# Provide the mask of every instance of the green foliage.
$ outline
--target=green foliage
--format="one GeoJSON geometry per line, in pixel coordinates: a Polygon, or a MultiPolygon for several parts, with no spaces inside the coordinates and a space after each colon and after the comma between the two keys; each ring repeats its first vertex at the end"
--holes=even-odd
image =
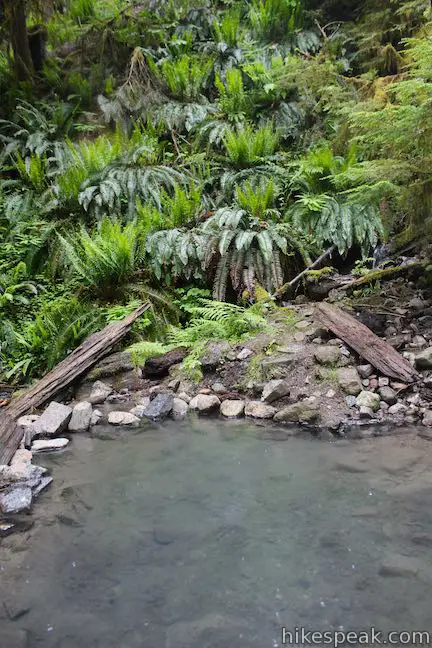
{"type": "Polygon", "coordinates": [[[170,95],[180,100],[188,102],[199,100],[202,96],[206,84],[213,65],[212,60],[203,60],[203,58],[193,57],[185,54],[177,59],[166,59],[161,62],[160,66],[156,65],[149,57],[148,62],[150,69],[159,80],[164,83],[170,95]]]}
{"type": "Polygon", "coordinates": [[[279,142],[280,136],[271,123],[268,123],[256,130],[252,127],[248,125],[243,126],[235,130],[227,130],[224,136],[223,140],[228,158],[233,165],[240,169],[259,164],[266,158],[272,156],[275,152],[279,142]]]}
{"type": "Polygon", "coordinates": [[[250,7],[249,19],[255,34],[258,38],[269,40],[278,40],[285,37],[289,34],[294,32],[302,26],[303,12],[302,4],[300,0],[252,0],[250,7]]]}
{"type": "Polygon", "coordinates": [[[145,341],[141,342],[137,342],[126,349],[131,353],[133,363],[137,366],[143,366],[148,358],[161,356],[168,352],[172,347],[168,345],[165,345],[159,342],[154,342],[145,341]]]}

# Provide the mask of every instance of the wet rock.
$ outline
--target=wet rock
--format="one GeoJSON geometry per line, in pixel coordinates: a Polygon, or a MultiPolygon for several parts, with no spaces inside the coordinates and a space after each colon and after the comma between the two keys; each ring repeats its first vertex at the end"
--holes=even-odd
{"type": "Polygon", "coordinates": [[[9,627],[8,628],[2,627],[1,634],[2,645],[6,648],[28,648],[29,644],[29,637],[27,631],[21,629],[9,627]]]}
{"type": "Polygon", "coordinates": [[[318,347],[314,352],[314,356],[316,361],[320,364],[325,365],[334,365],[340,360],[341,356],[341,351],[339,347],[335,346],[324,345],[318,347]]]}
{"type": "Polygon", "coordinates": [[[416,577],[419,572],[419,562],[417,559],[406,556],[395,554],[388,556],[381,565],[379,571],[379,575],[385,577],[398,578],[396,577],[409,578],[416,577]]]}
{"type": "Polygon", "coordinates": [[[389,407],[388,413],[391,415],[402,416],[406,413],[408,409],[407,406],[402,403],[397,403],[389,407]]]}
{"type": "Polygon", "coordinates": [[[230,418],[240,417],[243,413],[245,408],[245,402],[241,400],[229,400],[229,399],[222,402],[220,407],[220,411],[221,415],[230,418]]]}
{"type": "Polygon", "coordinates": [[[309,423],[317,421],[320,416],[319,405],[315,398],[308,398],[288,406],[279,411],[274,417],[274,420],[278,422],[292,422],[309,423]]]}
{"type": "Polygon", "coordinates": [[[189,404],[190,408],[198,411],[204,414],[212,412],[220,407],[221,402],[217,396],[213,394],[199,394],[190,400],[189,404]]]}
{"type": "Polygon", "coordinates": [[[201,364],[204,369],[209,369],[214,368],[220,364],[227,356],[231,351],[231,346],[228,342],[224,341],[215,341],[213,342],[209,342],[206,346],[205,352],[201,358],[201,364]]]}
{"type": "Polygon", "coordinates": [[[113,389],[109,385],[99,380],[93,384],[91,392],[88,401],[91,404],[101,404],[113,393],[113,389]]]}
{"type": "Polygon", "coordinates": [[[69,431],[74,432],[82,432],[87,431],[90,425],[92,414],[93,412],[91,403],[84,401],[76,404],[73,409],[72,414],[68,427],[69,431]]]}
{"type": "Polygon", "coordinates": [[[223,394],[227,392],[227,388],[220,382],[214,382],[212,385],[212,391],[217,394],[223,394]]]}
{"type": "Polygon", "coordinates": [[[55,451],[63,449],[68,445],[69,441],[67,438],[58,437],[60,438],[49,439],[49,440],[40,439],[33,441],[31,448],[33,453],[46,452],[55,451]]]}
{"type": "Polygon", "coordinates": [[[273,406],[264,403],[260,401],[248,401],[245,406],[245,415],[253,418],[264,419],[268,419],[273,418],[277,411],[273,406]]]}
{"type": "Polygon", "coordinates": [[[133,414],[129,412],[113,411],[108,414],[108,423],[112,425],[119,426],[138,426],[139,422],[139,418],[133,414]]]}
{"type": "Polygon", "coordinates": [[[362,386],[357,370],[353,367],[347,367],[345,368],[341,368],[337,370],[337,379],[340,386],[343,390],[346,393],[353,396],[357,396],[362,390],[362,386]]]}
{"type": "Polygon", "coordinates": [[[179,398],[174,398],[172,407],[171,414],[174,420],[180,420],[184,419],[187,415],[189,408],[188,404],[183,400],[179,398]]]}
{"type": "Polygon", "coordinates": [[[0,511],[4,514],[14,514],[29,510],[32,503],[32,491],[30,487],[22,485],[11,486],[6,492],[0,494],[0,511]]]}
{"type": "Polygon", "coordinates": [[[416,354],[415,359],[415,363],[417,368],[424,369],[432,369],[432,347],[429,347],[416,354]]]}
{"type": "Polygon", "coordinates": [[[237,354],[236,359],[241,361],[246,359],[253,355],[253,351],[250,349],[246,347],[245,347],[237,354]]]}
{"type": "Polygon", "coordinates": [[[101,411],[97,409],[96,409],[94,410],[93,410],[90,422],[91,427],[92,426],[97,425],[101,419],[102,419],[103,415],[101,411]]]}
{"type": "Polygon", "coordinates": [[[368,379],[373,373],[373,369],[372,365],[368,364],[363,364],[365,365],[361,365],[357,366],[357,370],[359,375],[362,379],[368,379]]]}
{"type": "Polygon", "coordinates": [[[72,408],[56,402],[52,401],[40,417],[33,425],[33,437],[40,436],[54,436],[66,429],[72,414],[72,408]]]}
{"type": "Polygon", "coordinates": [[[356,399],[356,404],[359,408],[364,407],[370,408],[374,412],[378,411],[380,404],[380,399],[379,395],[370,391],[362,390],[356,399]]]}
{"type": "Polygon", "coordinates": [[[289,395],[290,389],[288,381],[284,380],[271,380],[264,386],[262,394],[262,400],[268,403],[272,403],[272,402],[289,395]]]}
{"type": "Polygon", "coordinates": [[[147,407],[144,412],[144,417],[150,418],[155,420],[158,419],[162,419],[169,415],[173,407],[174,398],[172,393],[159,393],[150,403],[147,407]]]}
{"type": "Polygon", "coordinates": [[[145,412],[150,403],[150,399],[148,396],[146,399],[142,399],[142,401],[130,410],[130,413],[137,417],[141,419],[145,416],[145,412]]]}
{"type": "Polygon", "coordinates": [[[381,399],[383,401],[389,405],[394,405],[397,401],[397,395],[395,391],[389,386],[382,386],[379,390],[378,392],[381,399]]]}
{"type": "Polygon", "coordinates": [[[39,494],[53,482],[53,478],[50,476],[45,476],[40,479],[38,484],[34,487],[32,489],[34,499],[35,498],[39,496],[39,494]]]}
{"type": "Polygon", "coordinates": [[[143,370],[144,376],[151,378],[161,378],[167,376],[171,367],[182,362],[189,351],[184,347],[178,347],[161,356],[150,358],[146,360],[143,370]]]}

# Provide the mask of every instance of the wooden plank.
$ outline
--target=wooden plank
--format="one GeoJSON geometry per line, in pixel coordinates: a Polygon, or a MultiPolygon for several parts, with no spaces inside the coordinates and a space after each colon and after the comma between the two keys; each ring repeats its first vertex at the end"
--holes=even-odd
{"type": "Polygon", "coordinates": [[[391,346],[372,332],[369,328],[341,309],[327,303],[321,303],[316,308],[316,313],[322,324],[331,330],[336,336],[344,341],[349,346],[384,375],[401,381],[410,383],[418,379],[419,375],[409,362],[391,346]]]}
{"type": "Polygon", "coordinates": [[[133,323],[150,307],[149,302],[141,305],[132,313],[123,320],[111,323],[102,330],[91,335],[51,371],[21,395],[12,401],[10,405],[0,411],[0,464],[8,464],[21,442],[22,434],[15,422],[21,416],[40,406],[53,397],[56,393],[70,384],[105,355],[110,352],[117,343],[130,329],[133,323]]]}

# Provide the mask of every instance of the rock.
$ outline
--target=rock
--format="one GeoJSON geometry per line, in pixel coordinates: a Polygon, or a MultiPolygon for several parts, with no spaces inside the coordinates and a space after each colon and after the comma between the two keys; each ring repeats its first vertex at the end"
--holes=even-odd
{"type": "Polygon", "coordinates": [[[169,381],[167,385],[168,389],[174,392],[177,391],[178,388],[180,384],[180,378],[176,377],[169,381]]]}
{"type": "Polygon", "coordinates": [[[33,425],[33,438],[37,436],[54,436],[66,429],[72,414],[72,408],[56,402],[52,401],[40,417],[33,425]]]}
{"type": "Polygon", "coordinates": [[[220,382],[214,382],[212,385],[212,391],[217,394],[223,394],[227,392],[228,391],[224,384],[220,382]]]}
{"type": "Polygon", "coordinates": [[[103,382],[98,379],[93,385],[88,401],[91,404],[100,404],[104,402],[113,392],[113,390],[110,386],[103,382]]]}
{"type": "Polygon", "coordinates": [[[388,377],[379,377],[378,380],[378,386],[379,388],[389,386],[389,384],[390,382],[388,377]]]}
{"type": "Polygon", "coordinates": [[[297,342],[303,342],[306,338],[306,337],[305,333],[299,331],[294,334],[294,340],[297,342]]]}
{"type": "Polygon", "coordinates": [[[145,377],[154,378],[161,378],[167,376],[171,367],[182,362],[189,351],[184,347],[179,347],[174,349],[173,349],[163,355],[147,359],[144,365],[143,372],[145,377]]]}
{"type": "Polygon", "coordinates": [[[428,427],[432,427],[432,410],[428,410],[430,409],[426,410],[423,416],[422,422],[424,426],[428,427]]]}
{"type": "Polygon", "coordinates": [[[349,408],[353,408],[355,406],[356,402],[356,397],[353,395],[348,395],[347,397],[346,395],[345,401],[347,405],[349,408]]]}
{"type": "Polygon", "coordinates": [[[414,393],[416,394],[413,394],[406,399],[409,404],[419,406],[421,403],[421,397],[419,393],[414,393]]]}
{"type": "Polygon", "coordinates": [[[34,424],[39,420],[40,416],[38,415],[24,415],[17,419],[17,424],[22,430],[24,442],[26,446],[30,445],[34,434],[35,428],[34,424]]]}
{"type": "Polygon", "coordinates": [[[379,395],[374,393],[370,391],[362,390],[356,399],[356,403],[357,407],[365,407],[370,408],[374,412],[379,410],[380,403],[380,399],[379,395]]]}
{"type": "Polygon", "coordinates": [[[189,408],[188,404],[183,400],[179,398],[174,398],[172,407],[171,414],[174,420],[180,420],[184,419],[187,415],[189,408]]]}
{"type": "Polygon", "coordinates": [[[32,501],[32,491],[30,487],[23,485],[16,486],[13,486],[4,493],[0,494],[0,509],[3,514],[16,514],[30,509],[32,501]]]}
{"type": "Polygon", "coordinates": [[[332,389],[330,389],[325,393],[326,398],[330,398],[331,399],[335,397],[336,395],[336,391],[332,389]]]}
{"type": "Polygon", "coordinates": [[[130,394],[128,393],[121,393],[123,394],[117,393],[113,393],[107,397],[106,402],[112,404],[116,404],[128,402],[130,399],[130,394]]]}
{"type": "Polygon", "coordinates": [[[220,410],[221,416],[232,418],[241,416],[243,414],[245,407],[244,401],[240,400],[226,400],[221,403],[220,410]]]}
{"type": "Polygon", "coordinates": [[[341,349],[337,346],[322,345],[317,348],[314,352],[314,356],[316,360],[319,364],[326,365],[334,365],[340,360],[341,354],[341,349]]]}
{"type": "Polygon", "coordinates": [[[148,399],[148,403],[146,404],[139,404],[134,407],[130,410],[130,414],[132,414],[137,417],[141,419],[144,417],[145,410],[146,410],[150,402],[150,399],[148,399]]]}
{"type": "Polygon", "coordinates": [[[204,388],[206,387],[199,389],[198,393],[200,394],[209,395],[213,392],[212,391],[210,388],[204,388]]]}
{"type": "Polygon", "coordinates": [[[376,378],[372,377],[369,380],[369,390],[372,391],[376,390],[378,387],[378,381],[376,378]]]}
{"type": "Polygon", "coordinates": [[[368,379],[373,373],[373,368],[371,364],[363,364],[365,365],[361,365],[357,366],[357,369],[358,373],[362,379],[368,379]]]}
{"type": "Polygon", "coordinates": [[[241,361],[246,359],[253,355],[253,351],[250,349],[246,347],[245,347],[237,354],[236,359],[241,361]]]}
{"type": "Polygon", "coordinates": [[[27,466],[31,464],[32,458],[32,452],[28,450],[24,449],[18,449],[12,458],[11,463],[11,467],[15,467],[21,465],[27,466]]]}
{"type": "Polygon", "coordinates": [[[369,407],[361,406],[359,410],[360,418],[363,419],[370,419],[374,417],[374,413],[372,409],[369,407]]]}
{"type": "Polygon", "coordinates": [[[419,297],[414,297],[410,301],[409,300],[408,307],[416,311],[420,311],[423,310],[426,306],[426,302],[422,299],[419,297]]]}
{"type": "Polygon", "coordinates": [[[417,368],[424,369],[432,369],[432,347],[429,347],[416,354],[415,359],[415,363],[417,368]]]}
{"type": "Polygon", "coordinates": [[[293,422],[308,423],[316,421],[320,417],[319,406],[318,402],[313,398],[308,398],[288,406],[276,413],[274,420],[278,422],[286,421],[287,422],[293,422]]]}
{"type": "Polygon", "coordinates": [[[231,351],[231,345],[226,341],[214,341],[208,343],[203,354],[201,358],[201,366],[205,369],[209,369],[214,368],[220,364],[226,357],[231,351]]]}
{"type": "Polygon", "coordinates": [[[112,425],[119,426],[138,426],[139,422],[139,418],[133,414],[129,412],[113,411],[108,414],[108,423],[112,425]]]}
{"type": "Polygon", "coordinates": [[[92,414],[93,413],[92,406],[89,402],[84,401],[76,404],[73,409],[71,418],[69,422],[68,429],[71,432],[82,432],[87,431],[90,425],[92,414]]]}
{"type": "Polygon", "coordinates": [[[405,414],[407,410],[407,406],[402,403],[397,403],[389,407],[388,413],[391,415],[398,415],[400,416],[405,414]]]}
{"type": "Polygon", "coordinates": [[[53,482],[53,478],[49,476],[41,477],[41,478],[39,482],[36,486],[32,488],[33,497],[35,498],[39,496],[39,494],[53,482]]]}
{"type": "Polygon", "coordinates": [[[344,392],[350,395],[357,396],[362,390],[362,385],[358,374],[356,368],[352,367],[347,367],[345,368],[341,368],[337,370],[337,377],[338,383],[344,392]]]}
{"type": "Polygon", "coordinates": [[[186,402],[186,403],[190,403],[191,399],[191,397],[188,393],[184,392],[181,392],[177,394],[177,396],[178,398],[186,402]]]}
{"type": "Polygon", "coordinates": [[[264,403],[260,401],[248,401],[245,406],[245,415],[253,418],[264,419],[268,419],[273,418],[277,411],[273,406],[264,403]]]}
{"type": "Polygon", "coordinates": [[[31,448],[33,453],[46,452],[60,450],[64,448],[68,445],[69,441],[67,438],[63,438],[59,437],[54,439],[46,440],[40,439],[33,441],[31,448]]]}
{"type": "Polygon", "coordinates": [[[191,409],[197,410],[201,413],[209,413],[220,407],[221,401],[216,395],[212,394],[199,394],[190,400],[189,405],[191,409]]]}
{"type": "Polygon", "coordinates": [[[381,399],[383,401],[389,405],[394,405],[397,401],[397,396],[396,392],[390,387],[388,386],[384,386],[380,388],[378,392],[381,399]]]}
{"type": "Polygon", "coordinates": [[[419,335],[415,335],[413,338],[412,343],[412,347],[415,348],[422,348],[427,347],[427,341],[423,336],[419,335]]]}
{"type": "Polygon", "coordinates": [[[174,398],[172,393],[159,393],[149,404],[146,408],[144,412],[144,416],[148,418],[155,419],[162,419],[166,417],[171,411],[173,407],[174,398]]]}
{"type": "Polygon", "coordinates": [[[290,389],[288,381],[284,380],[271,380],[264,386],[261,399],[263,401],[270,403],[284,397],[289,395],[290,389]]]}
{"type": "Polygon", "coordinates": [[[102,419],[103,415],[101,411],[97,409],[96,409],[94,410],[93,410],[90,422],[91,427],[92,426],[97,425],[101,419],[102,419]]]}
{"type": "Polygon", "coordinates": [[[193,395],[195,393],[196,389],[196,385],[191,381],[185,380],[181,380],[177,390],[178,393],[185,393],[189,395],[193,395]]]}

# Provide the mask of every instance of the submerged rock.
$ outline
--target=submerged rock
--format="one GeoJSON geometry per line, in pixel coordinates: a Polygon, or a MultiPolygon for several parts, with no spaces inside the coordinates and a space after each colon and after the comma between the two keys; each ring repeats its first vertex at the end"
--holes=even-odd
{"type": "Polygon", "coordinates": [[[190,400],[189,405],[191,409],[197,410],[202,413],[208,413],[220,407],[221,401],[216,395],[212,394],[199,394],[190,400]]]}
{"type": "Polygon", "coordinates": [[[281,410],[274,416],[274,420],[278,422],[293,422],[308,423],[317,421],[320,417],[319,404],[313,397],[311,397],[290,405],[289,405],[281,410]]]}
{"type": "Polygon", "coordinates": [[[0,494],[0,509],[3,514],[15,514],[30,509],[32,502],[32,490],[30,487],[22,485],[17,485],[10,488],[4,493],[0,494]]]}
{"type": "Polygon", "coordinates": [[[172,393],[159,393],[149,404],[145,409],[142,416],[149,418],[154,419],[161,419],[166,417],[171,411],[173,407],[174,398],[172,393]]]}
{"type": "Polygon", "coordinates": [[[100,404],[104,402],[113,392],[113,390],[110,386],[103,382],[98,380],[93,385],[88,401],[91,404],[100,404]]]}
{"type": "Polygon", "coordinates": [[[271,380],[264,386],[262,394],[262,400],[268,403],[270,403],[290,394],[290,387],[288,381],[284,380],[271,380]]]}
{"type": "Polygon", "coordinates": [[[108,423],[112,425],[121,426],[138,426],[139,422],[139,418],[133,414],[129,412],[117,411],[113,411],[108,414],[108,423]]]}
{"type": "Polygon", "coordinates": [[[242,415],[244,411],[245,407],[245,402],[242,400],[233,400],[227,399],[221,403],[220,410],[221,415],[225,417],[232,418],[238,417],[242,415]]]}
{"type": "Polygon", "coordinates": [[[277,411],[275,407],[266,404],[260,401],[249,401],[245,406],[245,415],[254,418],[265,419],[269,419],[273,418],[277,411]]]}
{"type": "Polygon", "coordinates": [[[73,409],[71,418],[68,427],[69,431],[74,432],[83,432],[87,431],[90,425],[91,420],[93,411],[91,403],[84,401],[76,404],[73,409]]]}

